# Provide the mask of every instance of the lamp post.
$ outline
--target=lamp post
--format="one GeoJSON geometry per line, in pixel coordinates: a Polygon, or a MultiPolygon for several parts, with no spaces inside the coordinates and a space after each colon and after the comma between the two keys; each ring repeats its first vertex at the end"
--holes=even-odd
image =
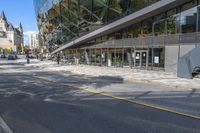
{"type": "Polygon", "coordinates": [[[154,22],[153,21],[152,30],[152,34],[154,38],[155,34],[155,28],[156,24],[160,23],[161,22],[165,21],[165,32],[167,35],[167,20],[169,20],[169,18],[164,18],[166,19],[161,19],[154,22]]]}
{"type": "MultiPolygon", "coordinates": [[[[153,45],[155,43],[154,38],[155,40],[155,28],[156,24],[157,24],[161,22],[165,21],[165,34],[167,34],[167,20],[170,18],[164,18],[166,19],[161,19],[154,22],[153,23],[152,27],[152,31],[153,45]]],[[[152,69],[153,71],[154,61],[154,49],[152,45],[152,69]]]]}

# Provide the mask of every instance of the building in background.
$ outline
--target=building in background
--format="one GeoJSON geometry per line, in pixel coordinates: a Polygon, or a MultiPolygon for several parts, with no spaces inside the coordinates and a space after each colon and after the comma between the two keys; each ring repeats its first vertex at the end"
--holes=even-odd
{"type": "Polygon", "coordinates": [[[40,34],[38,35],[39,41],[39,53],[45,57],[47,57],[49,54],[47,47],[44,43],[42,36],[40,34]]]}
{"type": "Polygon", "coordinates": [[[0,43],[1,53],[4,49],[5,52],[13,52],[18,53],[23,52],[23,28],[21,22],[19,26],[20,27],[15,28],[10,22],[9,23],[3,11],[2,12],[0,18],[0,43]]]}
{"type": "Polygon", "coordinates": [[[44,53],[46,53],[47,50],[45,44],[44,46],[43,40],[40,39],[42,39],[40,35],[37,31],[28,31],[24,33],[24,40],[25,40],[24,42],[26,46],[26,49],[29,49],[27,50],[36,55],[38,55],[44,53]]]}
{"type": "Polygon", "coordinates": [[[123,67],[128,66],[132,68],[135,68],[151,70],[163,70],[172,72],[176,72],[179,59],[200,45],[200,16],[200,0],[35,0],[34,2],[38,23],[39,31],[44,44],[45,44],[52,55],[59,53],[63,54],[65,58],[75,63],[79,63],[91,65],[108,66],[123,67]]]}
{"type": "Polygon", "coordinates": [[[39,40],[38,33],[34,32],[35,33],[30,33],[29,36],[29,45],[30,49],[34,49],[32,50],[37,49],[39,48],[39,40]]]}

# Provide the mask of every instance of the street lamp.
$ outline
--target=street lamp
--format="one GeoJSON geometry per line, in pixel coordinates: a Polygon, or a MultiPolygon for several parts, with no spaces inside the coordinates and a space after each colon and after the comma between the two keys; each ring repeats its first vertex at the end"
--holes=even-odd
{"type": "Polygon", "coordinates": [[[167,21],[166,20],[170,19],[168,18],[164,18],[166,19],[161,19],[154,22],[153,21],[152,30],[152,34],[154,38],[155,34],[155,28],[156,24],[160,23],[161,22],[165,21],[165,32],[167,35],[167,22],[166,24],[167,21]]]}
{"type": "MultiPolygon", "coordinates": [[[[167,20],[170,18],[164,18],[166,19],[161,19],[157,21],[153,22],[152,28],[152,32],[153,44],[154,46],[154,42],[156,41],[154,41],[155,37],[155,28],[156,24],[160,23],[161,22],[165,21],[165,32],[167,35],[167,20]]],[[[153,69],[154,64],[153,66],[154,63],[154,50],[152,45],[152,71],[153,69]]]]}

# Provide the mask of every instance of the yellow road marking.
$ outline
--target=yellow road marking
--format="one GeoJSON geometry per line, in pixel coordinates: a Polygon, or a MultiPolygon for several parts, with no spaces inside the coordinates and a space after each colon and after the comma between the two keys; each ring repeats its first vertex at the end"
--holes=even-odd
{"type": "MultiPolygon", "coordinates": [[[[114,99],[120,100],[135,104],[147,107],[158,110],[170,113],[175,114],[186,117],[194,119],[200,120],[200,117],[198,116],[193,115],[180,112],[170,109],[154,105],[150,104],[140,101],[136,100],[132,100],[117,96],[115,96],[111,94],[103,92],[98,91],[93,89],[89,89],[87,88],[74,85],[68,84],[62,84],[67,87],[71,87],[81,90],[86,91],[91,93],[100,95],[110,97],[114,99]]],[[[49,79],[42,77],[35,77],[34,75],[35,78],[40,79],[53,83],[58,83],[55,81],[53,81],[49,79]]]]}
{"type": "Polygon", "coordinates": [[[88,89],[81,87],[74,86],[65,84],[67,86],[78,88],[85,91],[96,94],[99,94],[105,96],[110,97],[114,99],[121,100],[132,103],[148,107],[162,111],[168,112],[184,116],[191,118],[200,120],[200,117],[184,113],[173,110],[158,106],[153,105],[140,101],[136,100],[132,100],[117,96],[112,95],[107,93],[102,92],[92,89],[88,89]]]}

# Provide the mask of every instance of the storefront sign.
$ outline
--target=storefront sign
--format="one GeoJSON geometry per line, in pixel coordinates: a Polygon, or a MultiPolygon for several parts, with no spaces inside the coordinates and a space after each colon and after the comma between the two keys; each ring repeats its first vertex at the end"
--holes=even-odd
{"type": "Polygon", "coordinates": [[[136,59],[140,59],[140,54],[136,54],[136,59]]]}
{"type": "Polygon", "coordinates": [[[159,56],[155,56],[154,58],[154,62],[155,64],[159,64],[159,56]]]}

